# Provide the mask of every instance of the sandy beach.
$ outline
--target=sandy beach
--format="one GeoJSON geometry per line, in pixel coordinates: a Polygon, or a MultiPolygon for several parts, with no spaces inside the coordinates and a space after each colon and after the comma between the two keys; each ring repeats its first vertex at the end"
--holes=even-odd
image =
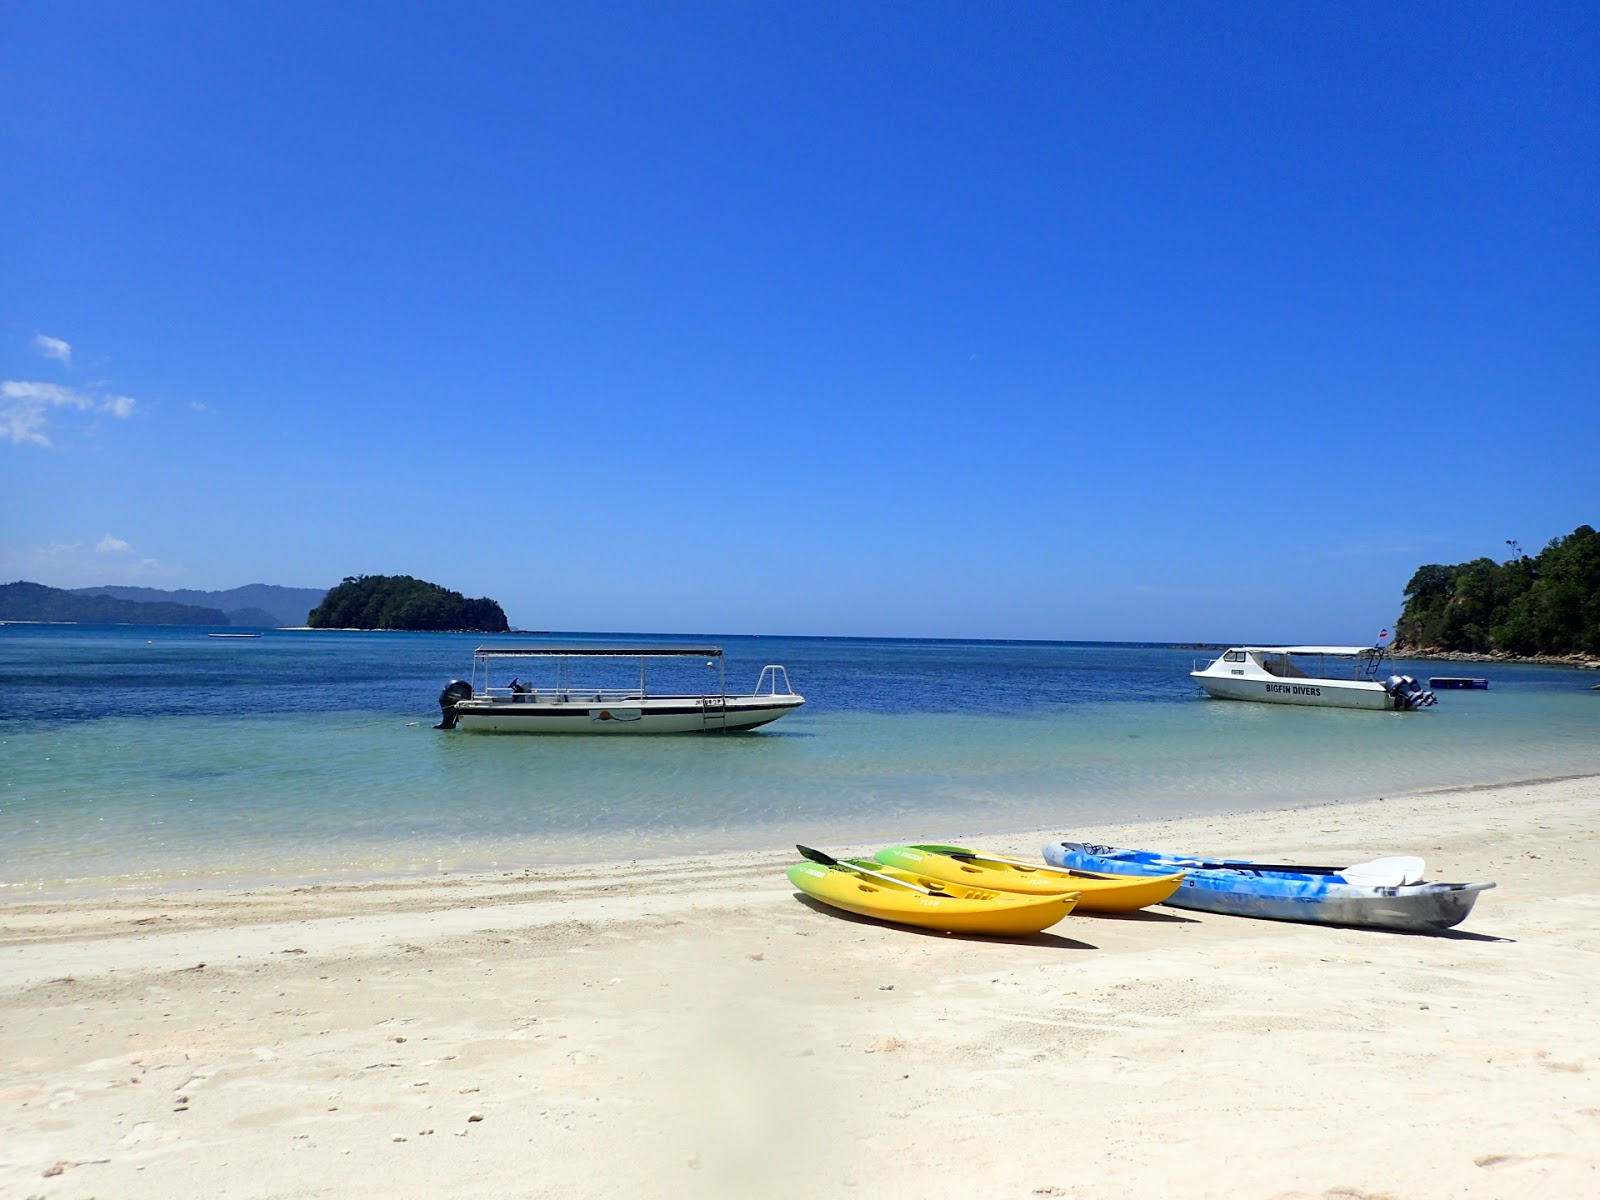
{"type": "MultiPolygon", "coordinates": [[[[1160,908],[1126,918],[1074,916],[1033,940],[1001,942],[923,934],[838,916],[800,900],[783,877],[791,852],[416,882],[128,896],[12,905],[0,910],[0,1195],[11,1197],[687,1196],[1132,1196],[1156,1190],[1185,1197],[1586,1197],[1600,1193],[1600,885],[1600,776],[1393,797],[1346,805],[1055,831],[1062,837],[1285,860],[1354,862],[1389,852],[1425,855],[1431,879],[1497,881],[1458,931],[1430,937],[1252,921],[1160,908]]],[[[1036,859],[1041,836],[1030,834],[981,844],[1036,859]]],[[[958,839],[967,831],[927,828],[908,837],[958,839]]]]}

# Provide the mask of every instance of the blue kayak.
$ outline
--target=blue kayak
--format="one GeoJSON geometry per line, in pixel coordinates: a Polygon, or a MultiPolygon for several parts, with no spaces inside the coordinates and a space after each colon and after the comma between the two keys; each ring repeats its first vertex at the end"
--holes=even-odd
{"type": "Polygon", "coordinates": [[[1232,859],[1217,860],[1065,841],[1048,843],[1042,852],[1047,862],[1061,868],[1133,875],[1153,875],[1185,871],[1185,880],[1165,905],[1233,915],[1291,921],[1423,932],[1445,930],[1460,924],[1470,913],[1479,893],[1495,886],[1493,882],[1461,883],[1401,882],[1402,875],[1391,886],[1373,883],[1355,868],[1272,865],[1232,859]],[[1355,883],[1340,873],[1346,869],[1363,880],[1355,883]]]}

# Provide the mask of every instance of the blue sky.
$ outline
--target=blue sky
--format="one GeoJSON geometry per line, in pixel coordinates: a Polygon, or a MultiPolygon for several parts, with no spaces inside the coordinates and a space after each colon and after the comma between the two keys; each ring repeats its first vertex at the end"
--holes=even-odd
{"type": "Polygon", "coordinates": [[[161,587],[329,586],[350,573],[408,573],[503,603],[514,625],[547,629],[1092,639],[1364,641],[1393,620],[1414,567],[1539,546],[1600,515],[1600,8],[1585,4],[136,4],[57,3],[0,9],[0,238],[0,577],[68,586],[127,581],[161,587]]]}

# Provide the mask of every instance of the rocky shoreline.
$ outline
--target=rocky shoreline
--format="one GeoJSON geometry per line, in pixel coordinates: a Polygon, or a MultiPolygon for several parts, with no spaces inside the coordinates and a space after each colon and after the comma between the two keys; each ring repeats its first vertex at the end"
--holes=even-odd
{"type": "Polygon", "coordinates": [[[1436,648],[1416,648],[1397,646],[1389,651],[1392,658],[1471,662],[1482,662],[1568,666],[1583,669],[1600,670],[1600,659],[1592,655],[1577,653],[1565,655],[1516,655],[1501,651],[1487,652],[1450,651],[1436,648]]]}
{"type": "MultiPolygon", "coordinates": [[[[1438,648],[1415,648],[1396,645],[1386,651],[1389,658],[1420,660],[1500,663],[1569,666],[1581,669],[1600,670],[1600,657],[1581,653],[1562,655],[1516,655],[1501,651],[1489,652],[1450,651],[1438,648]]],[[[1223,650],[1229,648],[1222,644],[1193,643],[1189,644],[1170,644],[1169,648],[1187,650],[1223,650]]]]}

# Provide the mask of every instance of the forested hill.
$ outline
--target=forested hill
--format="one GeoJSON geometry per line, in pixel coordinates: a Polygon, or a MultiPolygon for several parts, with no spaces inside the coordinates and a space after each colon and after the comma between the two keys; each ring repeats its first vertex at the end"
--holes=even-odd
{"type": "Polygon", "coordinates": [[[0,586],[0,620],[108,624],[229,626],[229,618],[222,610],[167,602],[143,603],[100,595],[84,595],[31,582],[19,581],[0,586]]]}
{"type": "Polygon", "coordinates": [[[315,628],[506,632],[510,628],[500,604],[488,598],[466,599],[462,594],[409,576],[357,576],[344,578],[309,615],[308,624],[315,628]]]}
{"type": "Polygon", "coordinates": [[[1542,655],[1600,654],[1600,536],[1590,525],[1580,525],[1572,534],[1554,539],[1536,556],[1524,555],[1512,541],[1512,556],[1501,563],[1486,557],[1455,565],[1429,564],[1418,569],[1405,589],[1405,607],[1396,627],[1396,646],[1415,650],[1542,655]]]}

